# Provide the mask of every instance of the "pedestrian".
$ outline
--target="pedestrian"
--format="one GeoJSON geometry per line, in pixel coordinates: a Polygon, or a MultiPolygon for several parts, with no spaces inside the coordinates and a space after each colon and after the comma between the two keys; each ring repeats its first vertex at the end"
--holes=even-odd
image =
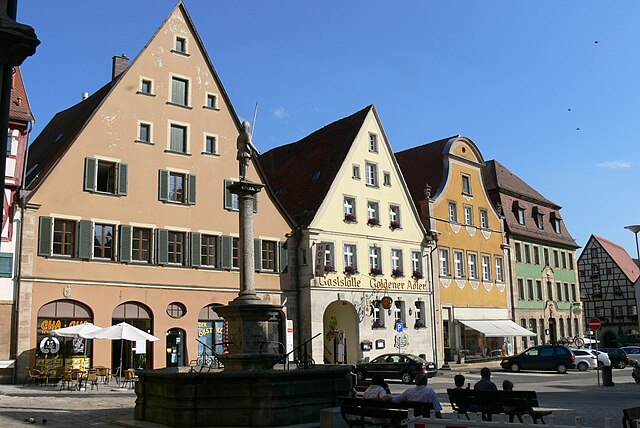
{"type": "Polygon", "coordinates": [[[436,417],[440,419],[441,415],[442,407],[434,390],[427,386],[428,380],[427,375],[423,373],[418,373],[415,378],[415,387],[406,390],[399,395],[393,398],[393,403],[398,403],[412,401],[416,402],[431,403],[436,413],[436,417]]]}
{"type": "Polygon", "coordinates": [[[504,391],[513,391],[514,385],[512,381],[504,379],[502,386],[504,391]]]}
{"type": "Polygon", "coordinates": [[[389,392],[388,386],[381,374],[375,374],[372,378],[372,382],[370,386],[365,390],[363,394],[363,398],[368,399],[372,399],[386,401],[391,401],[393,398],[389,392]]]}
{"type": "Polygon", "coordinates": [[[498,390],[497,386],[490,380],[491,376],[491,370],[487,367],[483,367],[480,372],[481,376],[481,380],[477,382],[474,386],[474,390],[489,391],[494,390],[498,390]]]}
{"type": "Polygon", "coordinates": [[[460,374],[458,374],[454,376],[454,379],[455,389],[463,389],[464,387],[465,379],[464,375],[460,374]]]}

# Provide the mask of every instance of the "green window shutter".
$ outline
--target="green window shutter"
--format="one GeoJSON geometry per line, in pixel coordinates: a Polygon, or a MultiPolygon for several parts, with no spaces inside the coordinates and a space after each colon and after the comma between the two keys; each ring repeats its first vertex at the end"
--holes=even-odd
{"type": "Polygon", "coordinates": [[[166,265],[168,262],[168,230],[164,229],[156,229],[156,263],[159,265],[166,265]]]}
{"type": "Polygon", "coordinates": [[[131,261],[132,251],[132,226],[128,225],[119,225],[119,232],[118,236],[119,240],[119,261],[127,263],[131,261]]]}
{"type": "Polygon", "coordinates": [[[159,170],[159,201],[168,201],[168,195],[169,171],[165,170],[159,170]]]}
{"type": "Polygon", "coordinates": [[[41,216],[39,219],[39,231],[38,254],[39,256],[43,256],[47,257],[52,255],[52,240],[53,218],[51,217],[41,216]]]}
{"type": "Polygon", "coordinates": [[[82,259],[90,259],[92,255],[93,245],[93,222],[86,220],[81,220],[79,223],[79,236],[78,257],[82,259]]]}
{"type": "Polygon", "coordinates": [[[220,261],[222,269],[231,269],[232,265],[232,237],[228,236],[221,236],[221,261],[220,261]]]}
{"type": "Polygon", "coordinates": [[[96,190],[96,177],[97,163],[97,159],[87,157],[89,158],[85,158],[85,169],[84,186],[84,190],[92,192],[96,190]]]}
{"type": "Polygon", "coordinates": [[[254,239],[254,261],[255,265],[254,267],[256,272],[260,272],[262,268],[262,253],[261,240],[259,239],[254,239]]]}
{"type": "Polygon", "coordinates": [[[124,163],[119,163],[117,167],[118,169],[118,185],[117,194],[123,196],[127,195],[128,187],[128,165],[124,163]]]}
{"type": "Polygon", "coordinates": [[[188,198],[187,203],[190,205],[195,205],[196,203],[196,175],[192,174],[189,174],[187,178],[187,188],[188,192],[187,196],[188,198]]]}
{"type": "Polygon", "coordinates": [[[12,278],[13,258],[13,253],[8,253],[2,252],[0,255],[0,278],[12,278]]]}
{"type": "Polygon", "coordinates": [[[232,209],[232,195],[230,191],[227,187],[228,186],[233,183],[231,180],[226,180],[225,178],[224,183],[224,208],[230,210],[232,209]]]}
{"type": "Polygon", "coordinates": [[[279,272],[283,272],[287,269],[288,265],[288,254],[287,243],[278,242],[279,252],[279,262],[278,269],[279,267],[279,272]]]}
{"type": "Polygon", "coordinates": [[[201,233],[195,232],[190,232],[190,265],[196,267],[201,266],[201,233]]]}
{"type": "Polygon", "coordinates": [[[258,193],[254,194],[253,203],[253,212],[256,213],[257,213],[258,209],[258,193]]]}

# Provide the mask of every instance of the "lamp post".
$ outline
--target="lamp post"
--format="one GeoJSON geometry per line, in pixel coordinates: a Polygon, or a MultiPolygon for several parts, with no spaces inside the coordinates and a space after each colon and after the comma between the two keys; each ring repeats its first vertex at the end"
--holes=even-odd
{"type": "MultiPolygon", "coordinates": [[[[640,232],[640,225],[632,225],[628,226],[625,226],[625,229],[629,230],[635,234],[635,238],[637,254],[636,264],[640,264],[640,248],[638,244],[638,232],[640,232]]],[[[638,306],[638,302],[637,291],[636,292],[636,307],[638,306]]],[[[638,318],[638,323],[640,329],[640,315],[638,318]]]]}

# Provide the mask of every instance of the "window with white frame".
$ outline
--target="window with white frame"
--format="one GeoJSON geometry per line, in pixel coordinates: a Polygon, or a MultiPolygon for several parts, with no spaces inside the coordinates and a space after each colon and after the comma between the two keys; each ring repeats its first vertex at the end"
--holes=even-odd
{"type": "Polygon", "coordinates": [[[186,53],[187,51],[187,42],[185,38],[181,37],[176,37],[174,51],[182,53],[186,53]]]}
{"type": "Polygon", "coordinates": [[[370,270],[372,274],[382,274],[381,253],[381,248],[374,245],[369,247],[369,264],[370,270]]]}
{"type": "Polygon", "coordinates": [[[395,300],[394,303],[394,320],[396,325],[399,324],[403,324],[401,325],[406,326],[405,308],[405,302],[401,300],[395,300]]]}
{"type": "Polygon", "coordinates": [[[471,179],[469,175],[463,174],[462,175],[462,192],[464,195],[471,196],[472,194],[471,183],[471,179]]]}
{"type": "Polygon", "coordinates": [[[383,328],[385,325],[385,321],[384,310],[383,305],[381,300],[374,300],[372,303],[372,320],[374,328],[383,328]]]}
{"type": "Polygon", "coordinates": [[[450,276],[449,259],[449,250],[445,248],[440,248],[439,251],[439,260],[440,272],[440,276],[450,276]]]}
{"type": "Polygon", "coordinates": [[[392,276],[403,276],[403,265],[402,250],[396,249],[391,249],[391,258],[392,276]]]}
{"type": "Polygon", "coordinates": [[[354,197],[344,196],[343,211],[345,221],[356,221],[356,213],[355,204],[356,202],[354,197]]]}
{"type": "Polygon", "coordinates": [[[138,136],[138,141],[147,143],[151,143],[152,139],[151,132],[151,124],[147,123],[142,123],[142,121],[139,125],[138,136]]]}
{"type": "Polygon", "coordinates": [[[415,304],[415,328],[419,328],[427,326],[426,325],[426,319],[425,302],[421,301],[416,301],[415,304]]]}
{"type": "Polygon", "coordinates": [[[524,278],[517,278],[518,300],[525,300],[524,280],[522,279],[524,278]]]}
{"type": "Polygon", "coordinates": [[[562,269],[566,269],[567,267],[566,258],[566,254],[565,252],[561,252],[561,261],[562,269]]]}
{"type": "Polygon", "coordinates": [[[503,271],[504,273],[503,258],[496,255],[495,260],[495,277],[497,282],[503,282],[504,280],[503,271]]]}
{"type": "Polygon", "coordinates": [[[463,251],[459,250],[455,250],[453,251],[454,257],[454,273],[456,278],[464,278],[465,274],[464,273],[464,255],[463,251]]]}
{"type": "Polygon", "coordinates": [[[170,140],[169,149],[171,152],[182,153],[188,153],[187,134],[187,127],[182,125],[174,124],[170,124],[170,140]]]}
{"type": "Polygon", "coordinates": [[[452,222],[456,222],[458,221],[457,212],[457,204],[454,202],[449,202],[448,206],[449,210],[449,221],[452,222]]]}
{"type": "Polygon", "coordinates": [[[538,212],[536,215],[536,220],[537,226],[540,230],[544,230],[544,216],[543,214],[538,212]]]}
{"type": "Polygon", "coordinates": [[[489,255],[483,255],[485,254],[481,255],[482,271],[482,277],[483,281],[490,281],[491,279],[491,256],[489,255]]]}
{"type": "Polygon", "coordinates": [[[343,252],[345,273],[352,273],[352,274],[357,272],[357,262],[356,249],[356,245],[352,244],[344,244],[343,252]]]}
{"type": "Polygon", "coordinates": [[[140,92],[140,93],[148,95],[152,95],[153,93],[153,85],[152,80],[143,78],[141,79],[140,92]]]}
{"type": "Polygon", "coordinates": [[[206,94],[206,98],[205,102],[206,102],[205,106],[210,109],[218,109],[218,96],[215,94],[206,94]]]}
{"type": "Polygon", "coordinates": [[[378,142],[377,135],[372,133],[371,133],[369,135],[369,151],[372,152],[378,152],[378,142]]]}
{"type": "Polygon", "coordinates": [[[172,80],[171,95],[171,103],[182,106],[189,106],[189,80],[173,76],[171,80],[172,80]]]}
{"type": "Polygon", "coordinates": [[[323,264],[325,272],[334,272],[335,270],[334,251],[334,247],[333,243],[324,243],[323,256],[323,264]]]}
{"type": "Polygon", "coordinates": [[[480,226],[485,229],[489,228],[489,224],[488,211],[484,209],[480,209],[479,211],[480,217],[480,226]]]}
{"type": "Polygon", "coordinates": [[[385,171],[384,173],[383,171],[383,182],[384,186],[391,186],[391,177],[390,173],[385,171]]]}
{"type": "Polygon", "coordinates": [[[532,263],[531,262],[531,249],[529,244],[524,244],[524,248],[525,262],[528,264],[532,263]]]}
{"type": "Polygon", "coordinates": [[[470,279],[474,279],[477,280],[478,278],[477,261],[477,254],[472,252],[468,252],[467,255],[467,261],[469,276],[470,279]]]}
{"type": "Polygon", "coordinates": [[[472,207],[468,205],[464,205],[464,219],[465,225],[473,226],[473,209],[472,207]]]}
{"type": "Polygon", "coordinates": [[[562,233],[561,232],[561,228],[560,219],[556,218],[554,218],[554,223],[553,221],[554,227],[554,231],[558,234],[562,233]]]}
{"type": "Polygon", "coordinates": [[[539,265],[540,263],[539,247],[537,246],[533,246],[532,250],[533,250],[534,265],[539,265]]]}
{"type": "Polygon", "coordinates": [[[517,218],[518,223],[522,225],[526,224],[525,223],[525,210],[522,208],[518,208],[516,212],[517,218]]]}
{"type": "Polygon", "coordinates": [[[360,166],[358,165],[352,165],[352,178],[358,180],[360,179],[360,166]]]}
{"type": "Polygon", "coordinates": [[[521,246],[522,244],[518,242],[515,242],[514,247],[515,245],[515,256],[516,262],[522,262],[522,253],[521,246]]]}
{"type": "Polygon", "coordinates": [[[378,180],[377,165],[372,163],[367,162],[365,166],[366,172],[366,185],[376,187],[378,186],[378,180]]]}
{"type": "Polygon", "coordinates": [[[423,276],[423,271],[421,253],[417,251],[412,251],[411,256],[412,269],[412,273],[413,277],[417,279],[421,279],[423,276]]]}
{"type": "Polygon", "coordinates": [[[389,210],[390,228],[395,229],[401,227],[400,216],[400,207],[397,205],[390,205],[389,210]]]}
{"type": "Polygon", "coordinates": [[[204,153],[207,154],[217,154],[218,152],[218,140],[217,136],[213,135],[205,135],[204,146],[204,153]]]}
{"type": "Polygon", "coordinates": [[[379,212],[379,204],[376,202],[372,201],[368,201],[367,204],[367,220],[368,224],[373,225],[377,225],[380,223],[379,212]]]}

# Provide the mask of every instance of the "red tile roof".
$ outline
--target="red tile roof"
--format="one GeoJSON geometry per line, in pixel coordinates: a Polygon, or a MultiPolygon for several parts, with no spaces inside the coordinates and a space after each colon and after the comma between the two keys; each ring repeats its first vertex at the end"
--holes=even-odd
{"type": "Polygon", "coordinates": [[[628,254],[624,248],[606,239],[592,234],[592,238],[598,242],[623,272],[631,283],[635,283],[640,275],[640,268],[628,254]]]}
{"type": "Polygon", "coordinates": [[[27,121],[34,121],[33,113],[32,112],[25,88],[23,79],[21,73],[20,68],[16,66],[13,69],[15,74],[13,76],[13,85],[11,90],[10,111],[10,119],[13,119],[27,121]]]}
{"type": "Polygon", "coordinates": [[[300,226],[305,227],[311,222],[327,194],[369,112],[376,109],[371,105],[355,113],[332,123],[293,143],[275,148],[257,157],[257,161],[265,175],[266,181],[287,212],[300,226]]]}

